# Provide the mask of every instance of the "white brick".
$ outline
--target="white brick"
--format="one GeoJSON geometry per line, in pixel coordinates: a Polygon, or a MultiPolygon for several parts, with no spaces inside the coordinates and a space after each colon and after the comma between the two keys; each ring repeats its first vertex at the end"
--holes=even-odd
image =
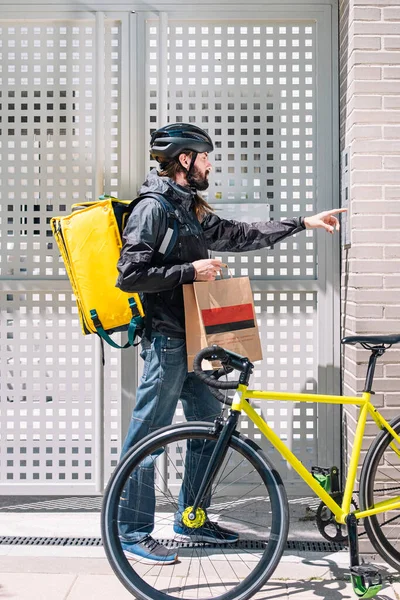
{"type": "Polygon", "coordinates": [[[392,123],[396,124],[400,124],[400,111],[366,110],[355,110],[350,115],[347,120],[348,125],[362,123],[373,125],[382,124],[382,125],[392,123]]]}
{"type": "MultiPolygon", "coordinates": [[[[400,306],[391,306],[389,307],[384,307],[384,310],[385,318],[390,319],[400,319],[400,306]]],[[[400,374],[400,368],[397,364],[397,372],[399,376],[400,374]]]]}
{"type": "Polygon", "coordinates": [[[356,171],[351,173],[351,180],[353,184],[362,183],[370,183],[374,184],[381,183],[383,184],[400,183],[400,172],[392,171],[356,171]]]}
{"type": "Polygon", "coordinates": [[[383,79],[400,79],[400,67],[396,66],[387,66],[383,68],[383,79]]]}
{"type": "Polygon", "coordinates": [[[376,214],[380,215],[385,214],[400,214],[400,202],[383,202],[382,200],[378,200],[374,202],[368,201],[353,201],[351,205],[351,215],[363,215],[376,214]]]}
{"type": "MultiPolygon", "coordinates": [[[[383,162],[385,170],[386,169],[400,169],[400,156],[385,156],[383,162]]],[[[400,195],[400,189],[399,191],[399,197],[400,195]]]]}
{"type": "Polygon", "coordinates": [[[392,21],[392,20],[396,21],[400,21],[400,7],[395,7],[397,8],[384,8],[383,13],[383,19],[386,21],[392,21]]]}
{"type": "Polygon", "coordinates": [[[378,109],[382,108],[382,96],[355,96],[351,99],[354,103],[354,109],[365,109],[369,108],[371,109],[375,108],[378,109]]]}
{"type": "MultiPolygon", "coordinates": [[[[369,303],[376,304],[381,304],[384,306],[391,305],[399,303],[399,297],[398,293],[390,289],[388,290],[355,290],[355,302],[365,304],[369,303]]],[[[399,347],[397,359],[400,361],[400,349],[399,347]]]]}
{"type": "Polygon", "coordinates": [[[354,154],[367,153],[383,153],[381,154],[400,153],[400,141],[384,140],[371,140],[367,141],[362,140],[358,141],[354,141],[351,147],[351,149],[354,154]]]}
{"type": "MultiPolygon", "coordinates": [[[[399,387],[399,391],[396,392],[398,393],[386,393],[385,396],[385,405],[390,406],[400,406],[400,392],[399,394],[400,388],[400,384],[399,387]]],[[[399,368],[398,366],[397,364],[397,368],[399,368]]]]}
{"type": "MultiPolygon", "coordinates": [[[[378,377],[374,379],[374,391],[390,391],[397,392],[399,389],[399,383],[396,378],[386,379],[382,379],[378,377]]],[[[394,333],[398,331],[398,325],[396,325],[396,321],[385,321],[373,322],[372,320],[371,324],[372,328],[367,332],[375,332],[379,333],[386,334],[394,333]],[[379,328],[380,324],[384,327],[381,331],[379,328]]],[[[393,418],[394,416],[398,416],[398,411],[396,415],[392,414],[389,418],[393,418]]],[[[387,416],[384,418],[388,418],[387,416]]]]}
{"type": "Polygon", "coordinates": [[[355,66],[352,70],[353,77],[357,80],[380,80],[382,75],[382,69],[377,66],[368,67],[370,66],[355,66]]]}
{"type": "Polygon", "coordinates": [[[396,126],[392,126],[390,127],[384,127],[383,130],[383,135],[384,139],[395,139],[400,140],[400,127],[396,126]]]}
{"type": "MultiPolygon", "coordinates": [[[[398,320],[384,320],[386,319],[378,320],[365,320],[359,319],[357,323],[357,333],[362,334],[367,333],[376,334],[389,334],[398,331],[399,324],[398,320]]],[[[389,390],[391,391],[397,389],[392,386],[390,382],[385,382],[381,380],[376,386],[376,390],[382,391],[389,390]]]]}
{"type": "Polygon", "coordinates": [[[359,171],[368,170],[378,170],[382,168],[382,157],[378,156],[374,156],[356,155],[351,158],[351,169],[359,171]]]}
{"type": "Polygon", "coordinates": [[[351,224],[352,230],[363,230],[382,229],[383,225],[383,217],[376,215],[371,216],[361,215],[355,215],[353,214],[351,218],[351,224]]]}
{"type": "MultiPolygon", "coordinates": [[[[360,305],[354,305],[352,308],[348,307],[347,315],[348,314],[357,318],[366,318],[383,319],[383,306],[374,306],[370,305],[366,306],[360,305]]],[[[360,375],[362,374],[360,371],[360,375]]]]}
{"type": "MultiPolygon", "coordinates": [[[[384,280],[384,287],[387,288],[395,288],[400,289],[400,275],[385,275],[384,280]]],[[[398,233],[397,235],[397,240],[398,238],[398,233]]]]}
{"type": "MultiPolygon", "coordinates": [[[[387,377],[393,378],[397,378],[398,383],[397,384],[398,386],[396,391],[400,390],[400,365],[386,365],[385,367],[384,376],[387,377]]],[[[392,394],[392,399],[397,396],[397,400],[399,403],[399,394],[392,394]]],[[[398,317],[400,317],[400,310],[399,308],[398,317]]]]}
{"type": "Polygon", "coordinates": [[[384,108],[387,109],[400,109],[400,95],[395,95],[391,96],[386,96],[383,98],[384,104],[384,108]]]}
{"type": "MultiPolygon", "coordinates": [[[[396,244],[398,245],[389,245],[385,246],[384,251],[384,258],[387,259],[399,258],[400,260],[400,245],[396,244]]],[[[400,234],[399,237],[400,239],[400,234]]]]}
{"type": "Polygon", "coordinates": [[[383,259],[384,251],[384,247],[378,246],[364,245],[366,246],[352,246],[349,251],[349,258],[351,259],[355,258],[362,259],[383,259]]]}
{"type": "MultiPolygon", "coordinates": [[[[357,50],[352,53],[348,63],[350,68],[353,65],[396,65],[400,64],[400,57],[399,53],[393,52],[383,52],[379,51],[377,52],[361,51],[357,50]]],[[[363,77],[363,79],[367,79],[367,77],[363,77]]]]}
{"type": "Polygon", "coordinates": [[[383,135],[382,127],[375,125],[355,125],[348,131],[349,143],[353,140],[365,139],[372,140],[382,139],[383,135]]]}
{"type": "MultiPolygon", "coordinates": [[[[382,199],[383,191],[382,186],[378,186],[368,185],[370,186],[362,185],[353,185],[351,188],[351,200],[378,200],[382,199]]],[[[352,157],[350,163],[352,165],[352,157]]]]}
{"type": "Polygon", "coordinates": [[[365,274],[356,274],[350,273],[349,276],[348,286],[356,288],[368,288],[372,289],[377,288],[381,289],[383,287],[383,283],[384,279],[382,275],[381,276],[377,275],[365,274]]]}
{"type": "Polygon", "coordinates": [[[394,35],[398,35],[399,27],[397,23],[384,22],[380,22],[366,21],[365,22],[357,21],[349,28],[349,39],[352,39],[352,35],[379,35],[381,36],[393,34],[394,35]]]}
{"type": "Polygon", "coordinates": [[[383,261],[375,260],[355,260],[351,262],[351,269],[353,273],[367,273],[375,274],[398,273],[400,270],[400,260],[383,261]]]}
{"type": "Polygon", "coordinates": [[[377,8],[354,7],[352,12],[350,8],[350,12],[354,20],[361,21],[380,21],[381,17],[381,9],[377,8]]]}
{"type": "Polygon", "coordinates": [[[384,46],[385,50],[400,50],[400,37],[398,36],[388,36],[384,38],[384,46]]]}
{"type": "MultiPolygon", "coordinates": [[[[400,217],[392,215],[388,216],[384,215],[384,228],[391,229],[396,229],[400,230],[400,217]]],[[[400,232],[399,234],[399,243],[400,241],[400,232]]]]}
{"type": "Polygon", "coordinates": [[[352,232],[352,242],[355,243],[367,244],[368,243],[374,244],[375,243],[385,244],[398,243],[399,241],[399,235],[397,232],[381,230],[369,231],[356,230],[352,232]]]}
{"type": "Polygon", "coordinates": [[[372,95],[364,95],[362,96],[353,96],[348,105],[348,112],[354,109],[382,109],[382,97],[379,95],[374,96],[372,95]]]}
{"type": "Polygon", "coordinates": [[[345,91],[346,93],[346,97],[350,98],[355,94],[392,94],[390,93],[399,94],[399,85],[397,81],[382,80],[378,82],[364,81],[352,81],[349,86],[345,91]]]}
{"type": "Polygon", "coordinates": [[[398,186],[393,187],[389,186],[388,186],[384,188],[384,195],[385,199],[392,199],[399,200],[400,198],[400,190],[398,186]]]}
{"type": "Polygon", "coordinates": [[[355,6],[359,5],[364,6],[371,5],[376,6],[380,1],[380,4],[388,6],[392,5],[397,6],[398,4],[398,0],[353,0],[353,3],[355,6]]]}
{"type": "Polygon", "coordinates": [[[376,36],[372,37],[366,36],[354,36],[352,43],[352,48],[359,50],[381,50],[381,41],[380,37],[376,36]]]}

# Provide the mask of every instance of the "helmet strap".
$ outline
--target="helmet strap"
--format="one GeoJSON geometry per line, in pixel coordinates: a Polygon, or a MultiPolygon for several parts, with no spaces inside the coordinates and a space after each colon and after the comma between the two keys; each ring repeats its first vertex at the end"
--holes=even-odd
{"type": "Polygon", "coordinates": [[[197,152],[193,152],[192,159],[191,157],[191,162],[188,170],[187,171],[186,177],[189,177],[193,169],[195,161],[196,161],[198,154],[197,152]]]}

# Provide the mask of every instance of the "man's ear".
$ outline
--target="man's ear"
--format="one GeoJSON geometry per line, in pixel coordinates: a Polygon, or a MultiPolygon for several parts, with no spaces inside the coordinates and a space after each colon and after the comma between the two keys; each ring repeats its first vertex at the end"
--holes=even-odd
{"type": "Polygon", "coordinates": [[[190,158],[187,154],[181,153],[178,158],[178,159],[180,163],[186,170],[189,168],[190,164],[190,158]]]}

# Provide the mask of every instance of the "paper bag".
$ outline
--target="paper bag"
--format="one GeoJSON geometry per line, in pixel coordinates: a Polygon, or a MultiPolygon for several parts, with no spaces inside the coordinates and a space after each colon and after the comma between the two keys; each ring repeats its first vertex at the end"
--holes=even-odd
{"type": "Polygon", "coordinates": [[[217,345],[247,357],[252,361],[262,360],[262,353],[250,282],[248,277],[241,277],[189,284],[183,286],[185,310],[186,334],[186,342],[188,358],[188,370],[193,371],[193,358],[202,348],[216,344],[217,345]]]}

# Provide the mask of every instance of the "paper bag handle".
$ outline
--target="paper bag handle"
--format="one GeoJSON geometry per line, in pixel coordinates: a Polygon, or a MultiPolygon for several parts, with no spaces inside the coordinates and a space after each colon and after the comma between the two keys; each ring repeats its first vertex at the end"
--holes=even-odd
{"type": "Polygon", "coordinates": [[[220,272],[220,278],[223,279],[224,279],[224,277],[222,269],[225,268],[226,268],[231,279],[233,276],[232,272],[229,268],[227,264],[222,264],[222,268],[220,272]]]}

